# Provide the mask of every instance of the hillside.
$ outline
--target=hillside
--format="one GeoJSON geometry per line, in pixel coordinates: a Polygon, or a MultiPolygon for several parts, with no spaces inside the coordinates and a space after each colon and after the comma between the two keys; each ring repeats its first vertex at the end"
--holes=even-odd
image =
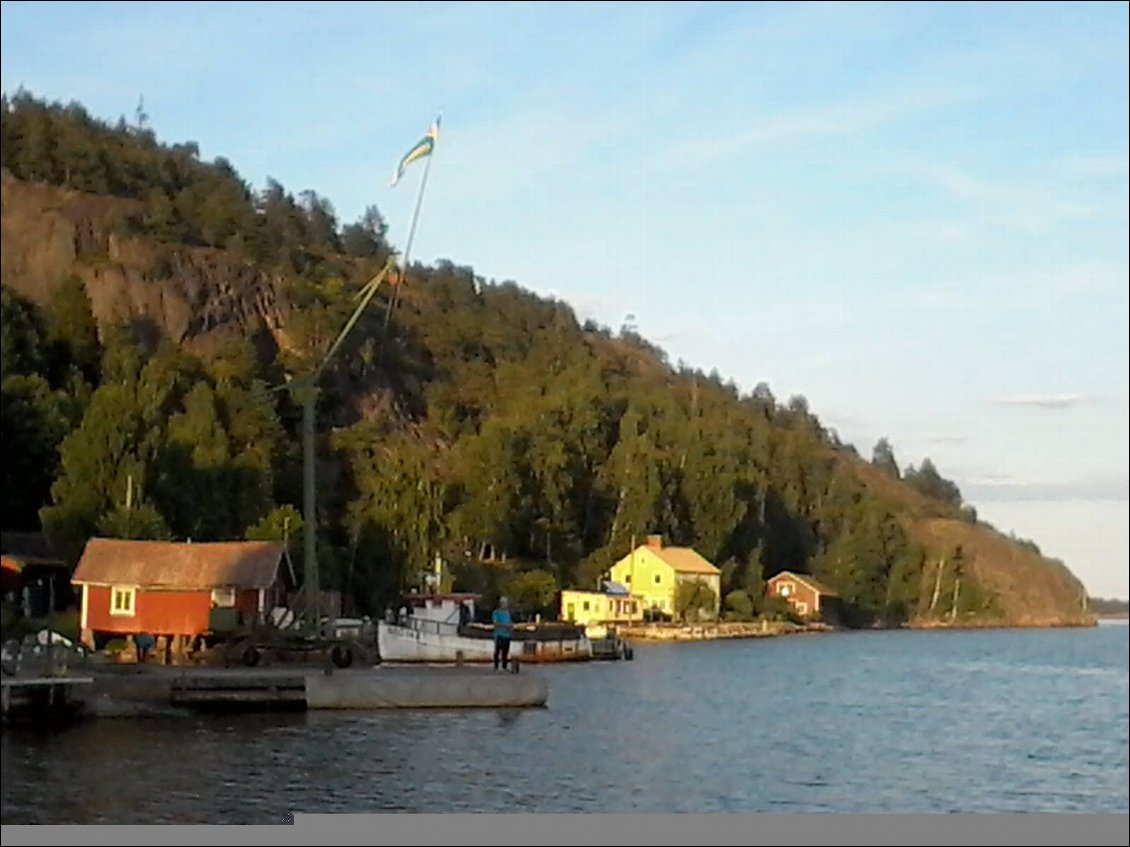
{"type": "MultiPolygon", "coordinates": [[[[866,461],[824,428],[801,396],[781,403],[764,384],[746,396],[720,376],[669,365],[662,351],[630,332],[579,324],[568,305],[476,277],[471,269],[443,264],[412,268],[393,308],[385,288],[349,339],[327,378],[321,402],[320,541],[330,580],[362,610],[374,610],[440,552],[452,564],[461,587],[491,592],[504,588],[531,609],[543,607],[558,587],[591,584],[636,539],[652,531],[696,548],[723,567],[727,609],[757,608],[765,579],[785,568],[813,573],[840,591],[858,624],[1089,624],[1082,586],[1065,566],[977,521],[973,510],[927,460],[905,473],[866,461]]],[[[5,529],[44,529],[71,552],[92,532],[137,537],[301,537],[297,416],[287,391],[268,391],[317,361],[351,310],[352,296],[391,251],[375,208],[356,224],[339,226],[329,202],[308,191],[300,203],[274,182],[259,194],[243,185],[227,162],[200,163],[193,144],[166,147],[147,135],[98,123],[76,107],[48,106],[25,96],[4,107],[0,276],[4,299],[4,451],[23,460],[5,463],[5,529]],[[141,492],[128,511],[122,506],[127,488],[141,492]]]]}

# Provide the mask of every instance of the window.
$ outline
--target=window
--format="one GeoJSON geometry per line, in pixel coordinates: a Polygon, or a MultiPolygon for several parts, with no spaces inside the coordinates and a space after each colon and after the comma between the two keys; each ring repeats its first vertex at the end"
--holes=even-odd
{"type": "Polygon", "coordinates": [[[135,610],[136,589],[131,587],[113,587],[111,591],[111,597],[110,614],[116,616],[134,616],[135,610]]]}
{"type": "Polygon", "coordinates": [[[632,581],[631,575],[629,574],[625,576],[624,581],[626,584],[630,585],[632,581]]]}
{"type": "Polygon", "coordinates": [[[590,609],[590,602],[586,600],[586,601],[583,602],[583,610],[585,611],[589,611],[590,609]]]}
{"type": "Polygon", "coordinates": [[[785,582],[780,585],[778,591],[779,595],[783,597],[789,597],[793,592],[793,584],[790,582],[785,582]]]}
{"type": "Polygon", "coordinates": [[[654,576],[654,583],[658,585],[659,584],[661,584],[662,580],[661,574],[656,573],[654,576]]]}
{"type": "Polygon", "coordinates": [[[801,616],[807,614],[807,603],[802,601],[797,601],[795,604],[797,611],[801,616]]]}
{"type": "Polygon", "coordinates": [[[217,588],[212,590],[211,594],[211,598],[213,606],[230,608],[235,606],[235,588],[217,588]]]}

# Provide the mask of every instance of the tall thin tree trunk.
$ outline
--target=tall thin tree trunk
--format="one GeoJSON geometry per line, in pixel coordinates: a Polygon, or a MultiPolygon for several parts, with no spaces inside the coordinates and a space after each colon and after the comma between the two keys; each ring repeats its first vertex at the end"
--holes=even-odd
{"type": "Polygon", "coordinates": [[[944,556],[939,562],[938,568],[936,574],[934,589],[929,609],[930,612],[933,612],[936,606],[939,596],[941,579],[945,566],[944,556]]]}

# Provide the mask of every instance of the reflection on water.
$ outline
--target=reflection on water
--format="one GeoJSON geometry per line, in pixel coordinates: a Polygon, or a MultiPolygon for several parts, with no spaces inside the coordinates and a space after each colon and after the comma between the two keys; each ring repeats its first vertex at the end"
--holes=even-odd
{"type": "Polygon", "coordinates": [[[859,633],[693,644],[639,645],[633,662],[536,668],[551,682],[548,708],[536,710],[382,712],[213,717],[175,721],[98,721],[56,732],[3,731],[3,823],[271,823],[293,812],[411,811],[680,812],[1126,812],[1128,807],[1128,628],[1104,626],[1089,630],[859,633]]]}

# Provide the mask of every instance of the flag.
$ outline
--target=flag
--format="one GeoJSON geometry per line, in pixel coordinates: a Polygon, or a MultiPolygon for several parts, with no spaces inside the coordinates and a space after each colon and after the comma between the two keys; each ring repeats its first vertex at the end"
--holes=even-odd
{"type": "Polygon", "coordinates": [[[401,160],[391,182],[392,187],[397,184],[407,168],[411,163],[432,153],[439,134],[440,118],[438,116],[424,137],[407,152],[401,160]]]}

